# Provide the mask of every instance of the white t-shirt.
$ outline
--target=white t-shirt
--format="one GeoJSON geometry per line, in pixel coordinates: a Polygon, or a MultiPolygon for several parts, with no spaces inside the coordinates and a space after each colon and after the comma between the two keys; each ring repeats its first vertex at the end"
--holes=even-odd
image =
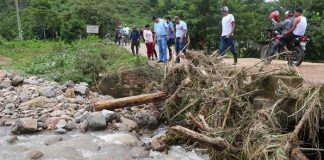
{"type": "Polygon", "coordinates": [[[155,42],[153,40],[153,33],[149,30],[144,30],[143,32],[143,36],[145,40],[145,44],[148,40],[148,44],[149,43],[155,42]]]}
{"type": "Polygon", "coordinates": [[[187,30],[187,24],[185,22],[181,21],[180,20],[179,24],[176,24],[176,37],[178,38],[183,36],[184,32],[184,30],[187,30]]]}
{"type": "Polygon", "coordinates": [[[228,15],[223,17],[222,20],[222,36],[227,36],[231,33],[232,29],[232,22],[236,21],[235,20],[233,15],[232,14],[228,14],[228,15]]]}

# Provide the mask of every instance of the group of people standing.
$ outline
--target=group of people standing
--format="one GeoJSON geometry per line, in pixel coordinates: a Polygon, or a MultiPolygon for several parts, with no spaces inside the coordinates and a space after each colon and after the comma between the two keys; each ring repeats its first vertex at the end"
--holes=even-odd
{"type": "MultiPolygon", "coordinates": [[[[148,23],[145,27],[142,27],[140,32],[135,26],[130,34],[131,44],[132,44],[131,48],[134,55],[138,55],[139,47],[140,37],[142,37],[146,45],[147,51],[147,55],[149,60],[158,60],[158,62],[166,63],[169,59],[169,61],[173,58],[172,45],[175,44],[175,62],[180,64],[180,58],[179,56],[180,52],[186,53],[186,48],[188,29],[187,24],[177,16],[172,19],[169,17],[161,18],[157,16],[153,17],[154,24],[153,31],[148,23]],[[159,57],[157,57],[157,53],[155,49],[157,43],[159,50],[159,57]],[[135,46],[136,50],[133,50],[135,46]]],[[[302,15],[303,9],[297,8],[294,13],[288,10],[285,14],[287,19],[279,23],[279,12],[271,12],[270,18],[274,25],[275,25],[276,29],[281,28],[283,31],[283,35],[280,41],[272,48],[271,52],[273,55],[280,46],[285,46],[288,42],[297,37],[303,36],[305,33],[307,25],[307,19],[302,15]]],[[[236,25],[234,16],[229,13],[229,9],[226,5],[220,9],[222,16],[222,32],[220,40],[220,46],[219,55],[223,57],[227,50],[230,50],[233,55],[234,61],[233,65],[236,65],[238,62],[238,55],[235,44],[234,37],[234,33],[236,25]]],[[[124,34],[127,33],[127,29],[116,29],[116,35],[124,34]]],[[[116,36],[116,44],[118,38],[116,36]]]]}
{"type": "Polygon", "coordinates": [[[165,19],[155,16],[153,17],[154,25],[154,30],[152,31],[150,26],[148,23],[145,27],[145,29],[143,32],[143,38],[144,38],[147,49],[147,55],[150,60],[154,60],[153,53],[157,52],[154,52],[155,44],[157,44],[159,49],[159,57],[155,54],[155,58],[159,61],[157,62],[165,63],[169,60],[170,62],[173,58],[172,45],[175,44],[176,59],[175,63],[180,63],[180,59],[179,54],[181,51],[185,52],[185,45],[187,42],[187,34],[188,30],[187,28],[187,24],[183,21],[178,16],[174,16],[173,23],[170,17],[165,17],[165,19]],[[174,21],[176,25],[173,24],[174,21]]]}

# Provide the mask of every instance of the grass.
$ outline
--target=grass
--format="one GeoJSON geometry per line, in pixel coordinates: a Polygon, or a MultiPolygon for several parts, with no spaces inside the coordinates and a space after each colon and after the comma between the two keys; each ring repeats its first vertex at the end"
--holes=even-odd
{"type": "Polygon", "coordinates": [[[143,57],[136,57],[132,55],[125,49],[112,45],[107,45],[101,40],[95,37],[90,37],[86,39],[77,41],[71,44],[66,44],[62,42],[54,41],[26,41],[20,42],[16,41],[3,43],[0,47],[0,55],[10,58],[12,62],[10,66],[6,66],[4,68],[22,71],[28,74],[45,76],[45,77],[59,82],[63,82],[68,80],[72,80],[76,82],[84,82],[93,83],[98,77],[100,73],[106,74],[109,73],[114,73],[138,67],[144,66],[147,60],[143,57]]]}

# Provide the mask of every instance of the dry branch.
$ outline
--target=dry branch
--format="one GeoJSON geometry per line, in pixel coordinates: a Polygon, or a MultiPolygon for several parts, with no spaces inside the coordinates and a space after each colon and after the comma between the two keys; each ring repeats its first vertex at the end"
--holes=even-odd
{"type": "Polygon", "coordinates": [[[135,96],[128,97],[117,99],[110,100],[104,101],[99,101],[94,104],[95,108],[97,111],[105,109],[110,110],[112,110],[120,108],[134,106],[144,104],[146,104],[158,101],[165,100],[167,97],[166,93],[162,92],[159,92],[151,94],[146,94],[135,96]]]}
{"type": "Polygon", "coordinates": [[[181,134],[187,137],[188,138],[201,143],[202,144],[209,146],[213,148],[218,151],[222,151],[226,149],[230,149],[231,148],[228,142],[224,139],[219,137],[213,138],[207,136],[196,132],[189,129],[185,128],[181,126],[175,126],[170,128],[172,129],[170,130],[176,131],[176,132],[181,134]]]}
{"type": "Polygon", "coordinates": [[[201,130],[203,131],[210,132],[211,130],[210,128],[203,123],[200,123],[198,119],[197,118],[193,116],[191,112],[188,112],[186,115],[187,118],[196,126],[201,130]]]}

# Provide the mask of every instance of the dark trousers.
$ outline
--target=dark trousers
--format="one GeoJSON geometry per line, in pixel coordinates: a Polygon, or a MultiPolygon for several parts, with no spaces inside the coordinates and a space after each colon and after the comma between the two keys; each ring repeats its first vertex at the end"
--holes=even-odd
{"type": "Polygon", "coordinates": [[[169,53],[169,60],[173,59],[172,58],[172,48],[171,48],[174,43],[174,39],[173,38],[169,38],[167,42],[168,49],[169,53]]]}
{"type": "Polygon", "coordinates": [[[134,46],[136,49],[136,55],[138,55],[139,49],[139,41],[135,40],[137,41],[133,41],[133,39],[131,43],[131,48],[133,55],[135,55],[134,46]]]}
{"type": "Polygon", "coordinates": [[[176,63],[180,63],[180,59],[179,54],[182,49],[184,54],[185,52],[186,54],[186,49],[184,49],[186,43],[186,39],[184,39],[181,43],[180,40],[182,38],[178,37],[177,36],[175,43],[175,47],[176,55],[177,59],[176,57],[176,63]]]}
{"type": "Polygon", "coordinates": [[[296,38],[298,38],[302,36],[293,35],[295,34],[290,34],[290,35],[282,37],[280,40],[281,41],[276,42],[272,47],[270,51],[270,52],[269,56],[273,56],[280,47],[283,46],[287,45],[287,44],[296,38]]]}
{"type": "Polygon", "coordinates": [[[224,56],[225,52],[228,47],[232,47],[230,49],[232,54],[233,54],[234,57],[237,57],[237,53],[235,45],[235,42],[233,36],[228,37],[226,36],[222,36],[221,39],[220,50],[219,54],[220,52],[221,56],[224,56]]]}

